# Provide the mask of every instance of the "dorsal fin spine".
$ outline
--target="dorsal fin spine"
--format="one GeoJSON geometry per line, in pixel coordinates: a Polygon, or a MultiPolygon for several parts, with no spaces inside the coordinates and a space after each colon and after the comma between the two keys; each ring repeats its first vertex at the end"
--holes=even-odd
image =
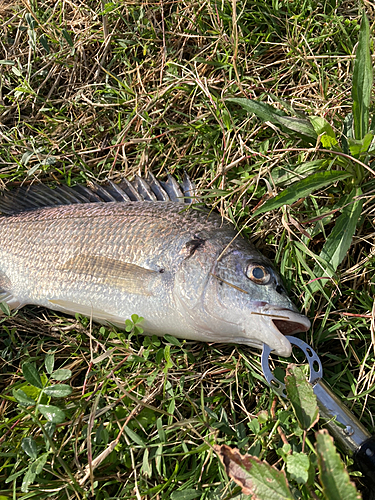
{"type": "Polygon", "coordinates": [[[23,186],[14,192],[9,191],[0,193],[0,212],[4,215],[10,215],[39,208],[82,203],[108,202],[147,201],[155,202],[160,201],[169,201],[191,203],[191,186],[196,187],[189,178],[184,176],[183,186],[179,185],[175,178],[169,175],[167,182],[159,181],[150,173],[146,179],[136,176],[134,182],[130,183],[127,179],[123,179],[118,185],[109,180],[107,185],[101,186],[92,182],[90,187],[79,185],[71,187],[61,185],[51,188],[42,184],[27,187],[23,186]],[[190,197],[184,199],[184,194],[190,197]]]}

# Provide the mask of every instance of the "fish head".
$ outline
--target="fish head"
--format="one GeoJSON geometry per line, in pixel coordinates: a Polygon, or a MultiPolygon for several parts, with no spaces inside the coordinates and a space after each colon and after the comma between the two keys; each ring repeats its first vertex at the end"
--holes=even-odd
{"type": "Polygon", "coordinates": [[[299,312],[287,294],[280,276],[267,258],[262,255],[252,244],[241,239],[230,245],[214,258],[210,259],[209,254],[213,257],[213,249],[209,249],[209,244],[204,245],[185,263],[183,283],[185,288],[180,289],[180,299],[195,328],[200,330],[206,336],[205,341],[238,343],[261,348],[265,343],[278,355],[288,357],[291,353],[291,345],[286,336],[309,330],[310,322],[307,317],[299,312]],[[198,267],[203,277],[199,279],[198,267]]]}

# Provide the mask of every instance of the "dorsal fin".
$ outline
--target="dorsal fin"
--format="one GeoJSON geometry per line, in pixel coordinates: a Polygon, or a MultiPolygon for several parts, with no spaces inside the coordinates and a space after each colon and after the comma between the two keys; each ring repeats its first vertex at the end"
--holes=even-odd
{"type": "Polygon", "coordinates": [[[180,186],[174,177],[169,174],[168,173],[168,178],[166,182],[160,181],[160,183],[169,196],[171,201],[183,201],[183,191],[182,191],[180,186]]]}
{"type": "Polygon", "coordinates": [[[0,212],[5,215],[9,215],[38,208],[81,203],[139,201],[172,201],[184,203],[191,203],[195,200],[192,195],[197,189],[185,172],[182,186],[180,186],[174,177],[169,174],[167,182],[157,181],[155,177],[149,173],[147,179],[136,176],[132,183],[124,178],[118,185],[108,180],[106,185],[99,185],[91,181],[88,186],[78,185],[71,187],[64,185],[59,185],[51,188],[42,184],[21,187],[14,191],[0,192],[0,212]]]}
{"type": "Polygon", "coordinates": [[[162,201],[170,201],[170,198],[167,193],[163,188],[160,183],[151,172],[149,172],[146,180],[157,199],[157,200],[162,201]]]}

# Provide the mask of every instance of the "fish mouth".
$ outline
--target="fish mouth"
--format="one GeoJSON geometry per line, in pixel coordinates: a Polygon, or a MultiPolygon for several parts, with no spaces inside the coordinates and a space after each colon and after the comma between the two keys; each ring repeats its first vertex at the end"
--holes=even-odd
{"type": "Polygon", "coordinates": [[[261,306],[257,311],[253,311],[252,314],[253,314],[269,318],[280,334],[285,335],[293,335],[297,333],[306,332],[311,326],[310,320],[303,314],[299,313],[297,309],[282,308],[270,305],[266,303],[257,303],[261,306]]]}
{"type": "Polygon", "coordinates": [[[271,313],[271,319],[273,324],[281,334],[286,335],[293,335],[297,333],[306,332],[310,328],[311,324],[310,320],[304,315],[298,312],[293,311],[285,308],[281,309],[271,308],[268,310],[268,314],[271,313]]]}
{"type": "Polygon", "coordinates": [[[257,314],[263,315],[264,320],[268,322],[269,334],[263,339],[263,343],[267,344],[278,356],[288,357],[291,355],[292,347],[286,336],[293,335],[297,333],[306,332],[311,326],[310,320],[304,315],[291,309],[273,307],[271,306],[266,306],[262,312],[255,313],[257,314]]]}
{"type": "Polygon", "coordinates": [[[275,319],[271,319],[274,325],[279,331],[281,333],[284,335],[293,335],[297,333],[304,332],[308,330],[310,326],[310,321],[308,326],[304,323],[292,321],[275,319]]]}

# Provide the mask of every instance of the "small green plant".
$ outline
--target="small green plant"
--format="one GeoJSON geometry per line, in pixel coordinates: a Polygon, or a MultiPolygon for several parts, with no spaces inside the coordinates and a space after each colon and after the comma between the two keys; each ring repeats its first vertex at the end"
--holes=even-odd
{"type": "Polygon", "coordinates": [[[25,381],[11,391],[19,406],[21,414],[27,414],[42,432],[45,443],[39,442],[32,436],[23,437],[21,445],[22,449],[31,460],[29,464],[20,471],[13,472],[7,479],[7,483],[14,481],[19,477],[23,476],[21,491],[27,493],[30,486],[41,472],[51,452],[54,448],[52,439],[57,424],[64,422],[66,415],[64,409],[51,403],[51,399],[68,397],[73,390],[69,385],[58,383],[69,379],[72,375],[70,370],[62,368],[54,370],[55,358],[54,351],[49,351],[46,356],[44,363],[45,372],[40,374],[33,362],[23,362],[22,371],[25,381]],[[46,450],[41,453],[42,449],[46,450]]]}
{"type": "Polygon", "coordinates": [[[132,314],[131,319],[127,319],[125,322],[125,331],[129,333],[139,334],[143,334],[144,330],[140,325],[144,319],[143,317],[140,317],[136,314],[132,314]]]}
{"type": "MultiPolygon", "coordinates": [[[[313,257],[316,263],[313,270],[306,268],[311,278],[308,300],[330,280],[334,280],[336,271],[346,255],[356,230],[361,221],[362,206],[364,201],[362,187],[367,178],[375,173],[369,165],[370,160],[375,154],[374,136],[375,132],[375,116],[370,123],[369,113],[373,80],[373,71],[370,51],[371,43],[369,31],[369,22],[365,12],[363,12],[354,67],[352,87],[352,112],[341,120],[341,135],[339,139],[330,123],[323,116],[311,116],[307,118],[301,114],[290,116],[266,103],[242,98],[228,98],[228,102],[237,104],[247,111],[256,115],[265,122],[271,122],[292,138],[297,136],[304,143],[309,143],[316,152],[324,153],[324,158],[298,164],[294,172],[299,177],[287,187],[274,197],[268,200],[254,211],[254,216],[285,206],[290,206],[301,198],[306,197],[323,188],[340,183],[341,188],[334,203],[321,211],[311,235],[324,230],[324,225],[330,223],[333,215],[339,213],[334,226],[327,238],[318,256],[309,250],[309,233],[300,245],[296,243],[298,250],[313,257]]],[[[302,151],[312,151],[307,148],[296,148],[302,151]]],[[[291,107],[279,100],[291,112],[291,107]]],[[[291,146],[290,151],[297,149],[291,146]]]]}

